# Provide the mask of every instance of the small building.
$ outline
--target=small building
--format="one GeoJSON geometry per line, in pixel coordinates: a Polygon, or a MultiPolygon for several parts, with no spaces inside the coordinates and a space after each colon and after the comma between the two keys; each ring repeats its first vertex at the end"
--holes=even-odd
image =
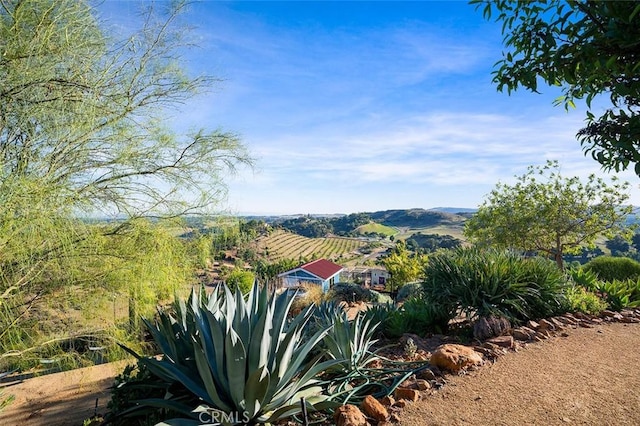
{"type": "Polygon", "coordinates": [[[327,292],[333,285],[340,282],[340,273],[345,269],[341,266],[325,259],[318,259],[300,266],[298,268],[279,274],[278,276],[284,288],[296,288],[305,283],[309,283],[319,285],[322,287],[323,292],[327,292]]]}
{"type": "Polygon", "coordinates": [[[361,284],[364,287],[384,290],[386,284],[390,277],[389,273],[385,268],[380,266],[376,267],[360,266],[356,266],[351,268],[350,268],[343,273],[343,277],[355,283],[361,284]]]}

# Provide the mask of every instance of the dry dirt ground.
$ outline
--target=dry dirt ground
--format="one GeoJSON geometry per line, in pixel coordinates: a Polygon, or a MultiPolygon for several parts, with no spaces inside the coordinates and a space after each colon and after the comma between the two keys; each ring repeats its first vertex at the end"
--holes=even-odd
{"type": "Polygon", "coordinates": [[[496,363],[481,368],[464,376],[449,376],[446,385],[437,393],[407,407],[401,416],[401,426],[454,425],[640,425],[640,325],[615,323],[589,328],[568,329],[568,336],[532,344],[523,349],[500,357],[496,363]]]}
{"type": "MultiPolygon", "coordinates": [[[[447,384],[436,393],[408,406],[401,416],[401,426],[448,425],[640,425],[640,324],[628,324],[613,323],[590,328],[569,329],[567,337],[556,337],[547,341],[531,344],[525,348],[500,357],[497,362],[463,376],[446,376],[447,384]]],[[[112,378],[122,370],[122,364],[115,366],[109,364],[29,379],[4,389],[5,393],[14,394],[17,400],[0,414],[0,425],[17,426],[48,425],[82,425],[83,420],[93,415],[96,398],[98,398],[98,413],[104,413],[112,378]]]]}

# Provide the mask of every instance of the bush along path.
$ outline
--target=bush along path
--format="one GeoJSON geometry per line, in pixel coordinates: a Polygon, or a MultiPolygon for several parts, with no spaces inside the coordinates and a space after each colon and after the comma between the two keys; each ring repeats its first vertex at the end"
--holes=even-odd
{"type": "MultiPolygon", "coordinates": [[[[583,333],[608,333],[607,328],[601,329],[602,325],[616,323],[611,327],[620,327],[640,323],[640,307],[616,312],[605,310],[598,316],[579,313],[569,313],[536,321],[530,321],[525,325],[505,331],[503,335],[490,338],[473,346],[446,343],[439,346],[429,353],[421,352],[420,356],[429,359],[430,367],[404,381],[395,391],[393,395],[379,399],[366,397],[359,406],[345,405],[335,411],[334,423],[339,426],[361,426],[372,425],[383,426],[392,423],[408,426],[444,424],[472,425],[489,424],[595,424],[637,424],[640,419],[640,390],[635,386],[635,395],[621,394],[620,398],[629,411],[635,410],[635,417],[619,412],[620,418],[590,417],[579,421],[579,414],[557,416],[553,418],[527,417],[529,411],[540,411],[540,407],[521,405],[516,401],[526,399],[528,395],[509,395],[504,383],[517,380],[527,367],[515,361],[514,371],[507,371],[505,382],[491,378],[488,391],[500,404],[512,399],[524,417],[516,421],[513,417],[498,418],[508,407],[498,407],[496,412],[474,421],[469,414],[475,412],[482,405],[483,395],[474,395],[470,402],[451,398],[449,409],[436,410],[449,396],[450,389],[457,387],[459,378],[473,372],[481,372],[507,354],[531,347],[539,347],[540,342],[569,337],[573,334],[581,333],[574,340],[592,343],[583,333]],[[429,417],[437,410],[443,417],[439,419],[429,417]]],[[[607,392],[603,389],[590,387],[583,380],[592,371],[579,371],[571,368],[561,372],[564,377],[548,376],[548,383],[567,381],[581,392],[607,392]]],[[[635,331],[631,336],[638,340],[628,342],[632,349],[640,343],[640,325],[616,330],[623,340],[629,330],[635,331]]],[[[632,365],[608,365],[613,369],[627,370],[640,385],[640,373],[636,373],[638,364],[632,365]]],[[[410,339],[416,347],[427,347],[432,343],[413,335],[400,340],[406,342],[410,339]]],[[[533,370],[543,371],[550,368],[549,364],[535,360],[533,370]]],[[[576,349],[577,355],[571,348],[565,360],[553,360],[573,363],[572,357],[579,355],[583,349],[576,349]]],[[[621,348],[601,347],[605,353],[615,352],[621,348]]],[[[588,407],[588,412],[583,411],[582,416],[591,415],[591,411],[602,407],[588,407]]],[[[587,370],[596,370],[598,366],[590,361],[587,370]]],[[[525,384],[532,395],[540,392],[525,384]]],[[[580,402],[576,400],[574,409],[580,411],[580,402]]],[[[630,351],[639,361],[640,355],[635,351],[630,351]]],[[[584,353],[599,352],[585,348],[584,353]]],[[[601,363],[607,364],[608,359],[599,359],[601,363]]],[[[468,377],[468,383],[472,383],[474,378],[468,377]]],[[[545,401],[552,406],[556,401],[545,401]]],[[[541,347],[543,352],[550,347],[541,347]]],[[[623,360],[628,355],[622,354],[623,360]]],[[[607,382],[601,385],[606,388],[607,382]]]]}

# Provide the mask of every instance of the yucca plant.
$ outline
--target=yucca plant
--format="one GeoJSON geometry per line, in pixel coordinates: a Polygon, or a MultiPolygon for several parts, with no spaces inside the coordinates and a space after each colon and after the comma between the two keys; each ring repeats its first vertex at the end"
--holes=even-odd
{"type": "Polygon", "coordinates": [[[279,296],[268,293],[255,284],[245,300],[240,292],[233,294],[225,285],[207,297],[194,291],[186,305],[179,302],[176,317],[161,311],[157,323],[145,322],[154,339],[163,352],[163,357],[138,357],[139,362],[153,374],[167,382],[180,383],[202,403],[196,407],[169,398],[141,400],[139,404],[180,412],[190,418],[166,420],[164,425],[195,425],[214,419],[223,425],[246,424],[267,424],[299,413],[301,409],[300,400],[304,397],[309,409],[320,409],[329,399],[323,393],[316,376],[335,364],[335,360],[320,362],[319,356],[311,357],[311,351],[330,330],[320,330],[306,339],[302,339],[304,329],[312,315],[312,307],[307,308],[289,322],[287,316],[293,300],[286,292],[279,296]]]}
{"type": "Polygon", "coordinates": [[[506,251],[486,250],[475,248],[462,248],[441,252],[431,256],[425,270],[424,297],[433,303],[440,306],[448,312],[461,311],[471,318],[484,317],[492,315],[505,317],[513,321],[544,317],[560,312],[564,303],[564,289],[566,285],[566,279],[553,263],[541,258],[525,259],[516,253],[506,251]]]}

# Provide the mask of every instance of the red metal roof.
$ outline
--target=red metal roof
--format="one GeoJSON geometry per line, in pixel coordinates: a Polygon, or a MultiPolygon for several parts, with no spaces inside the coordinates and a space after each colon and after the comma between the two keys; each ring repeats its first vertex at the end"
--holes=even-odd
{"type": "Polygon", "coordinates": [[[338,273],[344,269],[343,267],[339,265],[325,259],[319,259],[300,266],[300,268],[317,276],[325,280],[330,278],[338,273]]]}

